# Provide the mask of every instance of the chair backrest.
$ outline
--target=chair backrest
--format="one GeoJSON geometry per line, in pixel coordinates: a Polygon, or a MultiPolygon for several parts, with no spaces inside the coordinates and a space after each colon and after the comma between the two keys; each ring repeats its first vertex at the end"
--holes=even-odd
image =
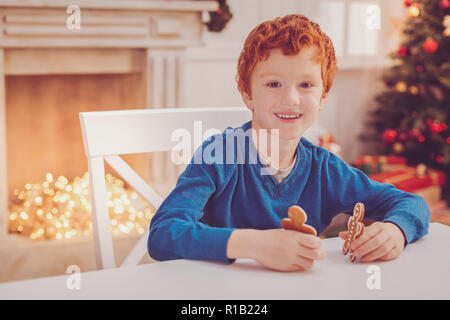
{"type": "MultiPolygon", "coordinates": [[[[202,131],[207,131],[211,133],[224,131],[228,127],[238,127],[251,119],[251,113],[246,107],[215,107],[211,108],[191,108],[149,109],[88,112],[79,113],[85,153],[88,159],[92,223],[97,267],[101,269],[116,267],[107,204],[107,199],[104,164],[104,160],[145,199],[157,209],[163,201],[160,195],[127,164],[119,155],[134,153],[145,153],[171,150],[180,142],[172,140],[172,135],[175,130],[183,129],[194,138],[198,133],[200,123],[202,131]]],[[[137,265],[147,252],[148,229],[134,247],[124,261],[121,266],[137,265]]],[[[194,143],[194,150],[203,142],[203,138],[194,143]]]]}

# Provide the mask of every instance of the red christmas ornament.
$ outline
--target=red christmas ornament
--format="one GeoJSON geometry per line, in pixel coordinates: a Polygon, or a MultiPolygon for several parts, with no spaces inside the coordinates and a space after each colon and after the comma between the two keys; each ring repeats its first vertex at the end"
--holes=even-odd
{"type": "Polygon", "coordinates": [[[409,7],[413,2],[413,0],[404,0],[404,5],[405,7],[409,7]]]}
{"type": "Polygon", "coordinates": [[[417,138],[419,142],[423,143],[425,141],[425,137],[422,135],[421,135],[417,138]]]}
{"type": "Polygon", "coordinates": [[[438,163],[442,163],[444,158],[442,155],[438,155],[437,157],[436,155],[436,162],[438,163]]]}
{"type": "Polygon", "coordinates": [[[440,125],[436,123],[432,123],[430,126],[430,131],[434,134],[436,134],[440,132],[441,131],[441,127],[440,125]]]}
{"type": "Polygon", "coordinates": [[[396,131],[392,129],[387,129],[383,134],[383,141],[386,143],[391,144],[395,142],[397,135],[397,131],[396,131]]]}
{"type": "Polygon", "coordinates": [[[429,37],[423,44],[423,47],[424,51],[430,54],[431,54],[438,50],[439,45],[438,44],[435,40],[429,37]]]}
{"type": "Polygon", "coordinates": [[[446,130],[448,126],[444,123],[440,123],[436,121],[432,121],[431,119],[427,119],[426,122],[432,134],[437,134],[441,132],[446,130]]]}
{"type": "Polygon", "coordinates": [[[446,9],[450,7],[450,1],[448,0],[441,0],[440,5],[443,9],[446,9]]]}
{"type": "Polygon", "coordinates": [[[408,47],[404,46],[400,46],[397,51],[397,55],[400,56],[406,56],[408,53],[408,47]]]}
{"type": "Polygon", "coordinates": [[[448,145],[449,143],[450,145],[450,137],[447,137],[446,141],[448,145]]]}
{"type": "Polygon", "coordinates": [[[416,67],[416,71],[419,72],[423,72],[424,71],[424,67],[421,65],[417,65],[416,67]]]}
{"type": "Polygon", "coordinates": [[[216,10],[216,13],[220,15],[224,12],[219,8],[220,9],[216,10]]]}

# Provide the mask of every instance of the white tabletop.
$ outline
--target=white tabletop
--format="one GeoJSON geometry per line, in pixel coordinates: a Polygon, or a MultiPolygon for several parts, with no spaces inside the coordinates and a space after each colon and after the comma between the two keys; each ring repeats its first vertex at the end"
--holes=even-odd
{"type": "Polygon", "coordinates": [[[337,238],[323,240],[323,248],[327,254],[327,259],[317,262],[312,270],[305,272],[284,273],[269,270],[252,260],[246,259],[238,260],[232,265],[216,262],[177,260],[120,268],[82,273],[80,275],[80,289],[68,289],[66,283],[69,275],[6,283],[0,285],[0,299],[203,299],[207,300],[214,299],[348,299],[450,299],[450,228],[440,224],[434,223],[430,225],[429,234],[420,240],[406,247],[400,258],[392,261],[363,264],[349,262],[348,257],[343,255],[341,250],[343,241],[337,238]],[[369,268],[374,265],[379,267],[381,289],[368,289],[367,280],[376,274],[369,268]]]}

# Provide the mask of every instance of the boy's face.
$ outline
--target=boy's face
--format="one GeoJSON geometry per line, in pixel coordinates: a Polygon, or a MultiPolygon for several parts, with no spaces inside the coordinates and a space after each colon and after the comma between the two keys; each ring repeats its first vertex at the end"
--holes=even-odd
{"type": "Polygon", "coordinates": [[[307,128],[311,126],[326,100],[321,98],[323,89],[323,84],[321,76],[321,65],[312,60],[316,51],[316,47],[305,47],[295,56],[288,56],[283,54],[281,49],[274,49],[270,50],[268,59],[257,64],[250,79],[251,97],[244,93],[241,93],[246,106],[252,111],[252,129],[279,129],[279,138],[287,140],[295,139],[299,140],[307,128]],[[296,118],[286,119],[282,116],[296,116],[296,118]]]}

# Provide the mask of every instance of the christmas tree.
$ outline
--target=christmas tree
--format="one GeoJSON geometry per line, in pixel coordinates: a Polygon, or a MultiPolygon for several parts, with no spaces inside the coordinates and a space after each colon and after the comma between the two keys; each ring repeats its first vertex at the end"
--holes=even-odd
{"type": "Polygon", "coordinates": [[[376,108],[369,113],[371,119],[367,123],[373,128],[372,133],[361,135],[362,140],[377,140],[382,148],[381,153],[388,155],[398,155],[406,157],[409,165],[417,165],[422,163],[431,168],[444,171],[446,175],[446,183],[443,189],[443,198],[450,202],[450,103],[449,99],[450,77],[450,64],[449,60],[450,46],[450,0],[405,0],[404,3],[407,16],[403,28],[402,42],[397,51],[391,54],[394,64],[383,75],[383,80],[387,88],[375,97],[376,108]]]}

